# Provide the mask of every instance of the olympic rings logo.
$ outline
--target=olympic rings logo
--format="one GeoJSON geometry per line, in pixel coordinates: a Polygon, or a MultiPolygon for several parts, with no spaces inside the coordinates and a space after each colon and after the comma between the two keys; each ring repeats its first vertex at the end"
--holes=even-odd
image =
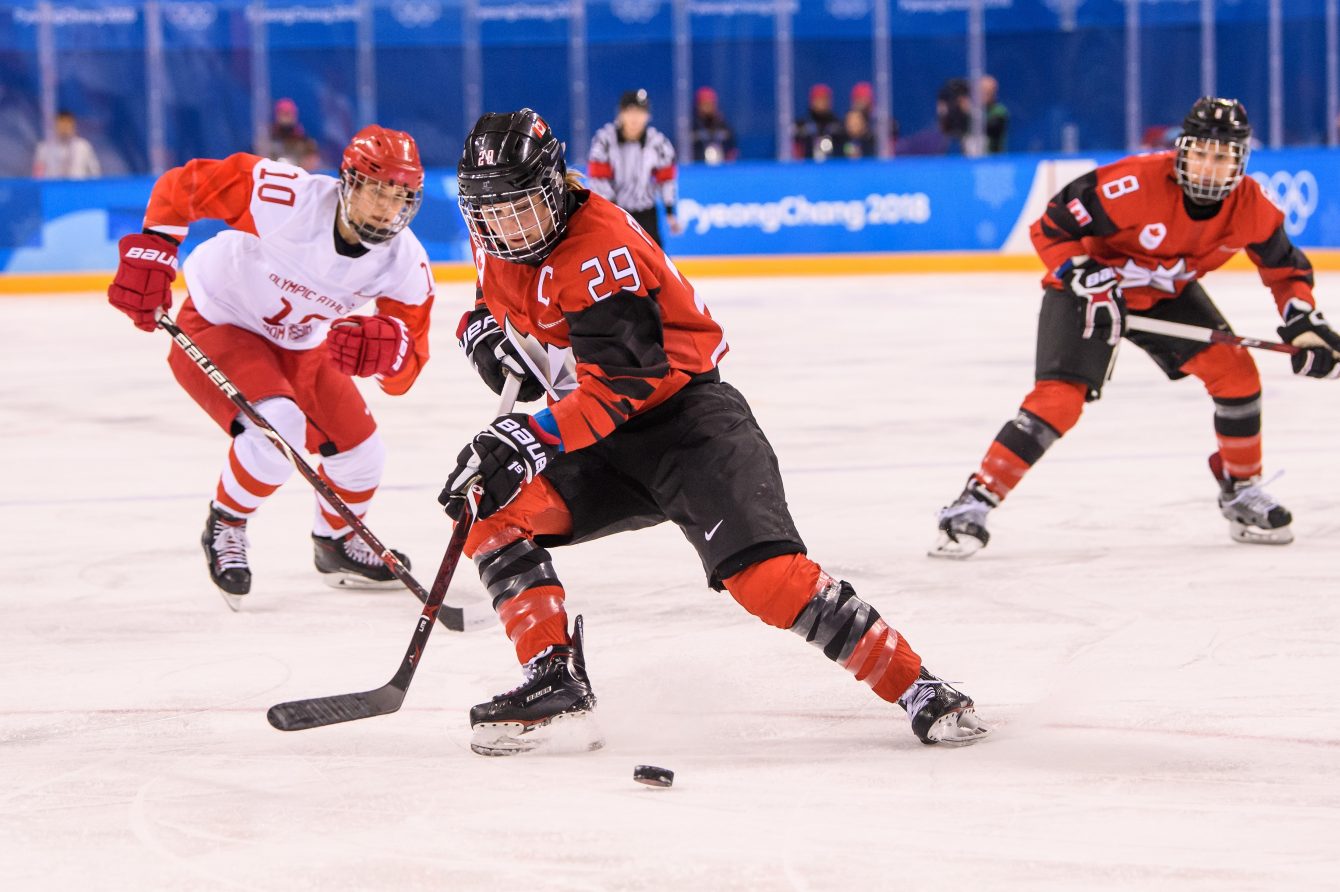
{"type": "Polygon", "coordinates": [[[188,31],[197,31],[207,29],[215,23],[217,16],[217,9],[211,3],[182,3],[164,4],[163,13],[167,21],[179,30],[188,31]]]}
{"type": "Polygon", "coordinates": [[[392,4],[391,9],[392,16],[403,26],[407,28],[427,28],[436,22],[442,17],[443,11],[440,4],[431,0],[420,2],[416,0],[404,0],[392,4]]]}
{"type": "Polygon", "coordinates": [[[615,17],[621,21],[630,24],[644,24],[652,20],[657,14],[661,5],[661,0],[611,0],[611,10],[615,17]]]}
{"type": "Polygon", "coordinates": [[[1307,169],[1294,173],[1281,170],[1269,175],[1259,172],[1250,174],[1261,186],[1264,192],[1285,216],[1284,229],[1289,236],[1298,236],[1303,232],[1311,215],[1316,211],[1319,203],[1319,186],[1313,173],[1307,169]]]}

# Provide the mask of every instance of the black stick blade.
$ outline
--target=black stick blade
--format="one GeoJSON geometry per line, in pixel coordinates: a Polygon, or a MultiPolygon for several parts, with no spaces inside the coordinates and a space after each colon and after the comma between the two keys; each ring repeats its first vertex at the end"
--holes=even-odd
{"type": "Polygon", "coordinates": [[[372,691],[329,696],[281,703],[269,708],[267,718],[272,727],[282,731],[297,731],[393,713],[399,709],[403,702],[405,690],[389,684],[372,691]]]}

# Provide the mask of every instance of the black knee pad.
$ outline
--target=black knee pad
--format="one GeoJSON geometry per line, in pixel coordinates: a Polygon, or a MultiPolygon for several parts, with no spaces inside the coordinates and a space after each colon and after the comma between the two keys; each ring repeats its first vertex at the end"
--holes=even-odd
{"type": "Polygon", "coordinates": [[[829,585],[813,596],[792,625],[791,630],[822,650],[829,659],[843,664],[848,660],[863,636],[880,618],[876,609],[857,596],[852,586],[843,580],[829,585]]]}
{"type": "Polygon", "coordinates": [[[491,597],[495,610],[507,600],[529,589],[544,585],[560,585],[548,552],[528,539],[521,539],[486,554],[479,554],[474,558],[481,580],[491,597]]]}

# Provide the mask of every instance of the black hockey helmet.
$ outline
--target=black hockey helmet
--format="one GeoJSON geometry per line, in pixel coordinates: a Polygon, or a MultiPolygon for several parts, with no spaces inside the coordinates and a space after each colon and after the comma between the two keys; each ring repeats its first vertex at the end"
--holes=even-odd
{"type": "Polygon", "coordinates": [[[1244,106],[1238,100],[1205,96],[1197,100],[1183,121],[1181,134],[1176,141],[1177,150],[1176,169],[1178,183],[1193,201],[1207,203],[1222,201],[1242,179],[1250,150],[1251,128],[1244,106]],[[1209,157],[1228,155],[1234,161],[1229,175],[1207,175],[1202,171],[1198,174],[1190,156],[1193,151],[1209,157]]]}
{"type": "Polygon", "coordinates": [[[458,166],[458,204],[469,229],[489,255],[512,262],[537,263],[544,260],[566,233],[567,219],[564,148],[547,123],[534,111],[526,107],[516,112],[484,114],[467,137],[458,166]]]}

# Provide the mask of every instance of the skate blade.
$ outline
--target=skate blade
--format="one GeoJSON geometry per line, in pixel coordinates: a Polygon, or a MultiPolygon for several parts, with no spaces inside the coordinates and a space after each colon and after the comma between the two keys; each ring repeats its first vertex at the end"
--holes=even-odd
{"type": "Polygon", "coordinates": [[[233,612],[240,612],[241,607],[245,596],[230,593],[218,588],[219,593],[229,608],[233,612]]]}
{"type": "Polygon", "coordinates": [[[564,713],[530,725],[520,722],[497,722],[476,724],[470,747],[475,753],[487,756],[510,756],[542,749],[553,752],[574,752],[593,751],[602,748],[605,741],[590,712],[564,713]]]}
{"type": "Polygon", "coordinates": [[[970,707],[960,711],[947,713],[935,721],[927,733],[930,744],[955,747],[971,745],[980,741],[991,733],[989,728],[981,723],[975,713],[975,708],[970,707]]]}
{"type": "Polygon", "coordinates": [[[961,534],[957,540],[951,538],[943,531],[933,547],[926,554],[931,557],[955,560],[964,560],[982,549],[984,543],[968,534],[961,534]]]}
{"type": "Polygon", "coordinates": [[[1249,525],[1236,521],[1230,521],[1230,536],[1235,541],[1248,544],[1283,545],[1290,544],[1294,538],[1290,525],[1274,529],[1265,529],[1249,525]]]}
{"type": "Polygon", "coordinates": [[[402,583],[397,579],[393,577],[389,580],[372,580],[354,573],[339,571],[327,573],[320,572],[322,582],[331,588],[349,590],[385,590],[399,587],[402,583]]]}

